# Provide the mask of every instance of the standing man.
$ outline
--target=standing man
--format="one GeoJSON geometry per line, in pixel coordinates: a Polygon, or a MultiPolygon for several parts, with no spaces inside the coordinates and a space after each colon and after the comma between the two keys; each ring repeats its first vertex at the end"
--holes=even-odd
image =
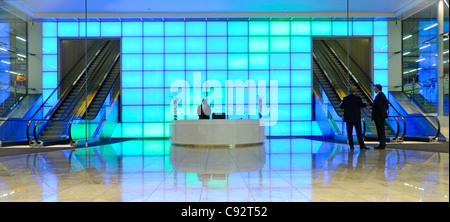
{"type": "Polygon", "coordinates": [[[350,95],[346,96],[340,104],[340,108],[344,110],[344,122],[346,122],[348,139],[348,142],[350,149],[354,149],[353,136],[353,127],[355,127],[356,132],[360,149],[367,149],[364,143],[363,139],[361,123],[361,113],[360,109],[366,107],[367,105],[365,101],[363,103],[362,98],[356,95],[356,86],[350,86],[350,95]]]}
{"type": "Polygon", "coordinates": [[[202,104],[198,106],[197,113],[199,117],[199,119],[210,119],[211,112],[211,108],[209,104],[207,104],[207,99],[203,99],[202,102],[202,104]]]}
{"type": "Polygon", "coordinates": [[[375,123],[377,131],[377,133],[379,141],[379,146],[374,148],[379,149],[383,149],[386,147],[385,130],[385,120],[388,116],[387,112],[388,108],[388,101],[385,95],[382,91],[382,86],[378,84],[376,85],[375,86],[375,93],[378,93],[377,94],[374,101],[372,111],[372,119],[375,123]]]}

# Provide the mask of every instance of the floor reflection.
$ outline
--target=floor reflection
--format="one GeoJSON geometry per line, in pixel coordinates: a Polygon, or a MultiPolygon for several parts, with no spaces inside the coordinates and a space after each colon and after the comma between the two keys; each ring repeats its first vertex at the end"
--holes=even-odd
{"type": "Polygon", "coordinates": [[[289,201],[323,202],[330,201],[393,202],[448,201],[449,159],[448,153],[439,153],[392,149],[359,151],[359,149],[351,150],[341,144],[291,138],[293,139],[269,139],[261,146],[228,149],[208,148],[195,149],[191,148],[171,146],[167,140],[136,140],[93,147],[5,157],[0,157],[0,201],[32,201],[36,202],[49,201],[53,202],[72,201],[111,201],[115,202],[130,201],[138,202],[147,201],[213,202],[218,201],[244,202],[289,201]]]}

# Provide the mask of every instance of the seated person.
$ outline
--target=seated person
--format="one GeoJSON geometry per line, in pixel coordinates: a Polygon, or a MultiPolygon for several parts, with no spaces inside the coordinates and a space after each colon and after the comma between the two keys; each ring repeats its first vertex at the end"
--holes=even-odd
{"type": "Polygon", "coordinates": [[[202,102],[203,102],[202,104],[198,106],[197,113],[199,115],[199,119],[210,119],[211,112],[211,108],[210,105],[207,104],[207,99],[203,99],[202,102]]]}

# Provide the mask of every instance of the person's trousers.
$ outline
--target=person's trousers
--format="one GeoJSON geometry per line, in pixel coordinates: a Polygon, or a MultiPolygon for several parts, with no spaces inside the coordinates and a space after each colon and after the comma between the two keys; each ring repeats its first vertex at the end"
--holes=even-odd
{"type": "Polygon", "coordinates": [[[375,118],[373,119],[374,121],[376,126],[379,143],[380,148],[381,147],[385,147],[386,145],[385,127],[385,119],[383,118],[375,118]]]}
{"type": "Polygon", "coordinates": [[[358,122],[346,122],[348,139],[348,143],[350,147],[352,147],[354,146],[353,137],[353,127],[355,127],[355,128],[359,146],[361,147],[365,147],[362,132],[361,121],[356,121],[358,122]]]}

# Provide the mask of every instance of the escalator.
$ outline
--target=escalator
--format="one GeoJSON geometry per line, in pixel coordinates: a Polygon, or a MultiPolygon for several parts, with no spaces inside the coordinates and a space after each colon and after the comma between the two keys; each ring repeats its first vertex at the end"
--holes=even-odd
{"type": "MultiPolygon", "coordinates": [[[[76,65],[73,71],[72,80],[63,80],[58,87],[47,100],[51,97],[60,94],[58,102],[52,106],[43,119],[32,119],[28,124],[27,132],[29,142],[31,146],[41,146],[57,144],[70,144],[73,140],[71,135],[73,130],[72,127],[76,127],[78,122],[83,119],[87,121],[96,116],[106,99],[106,97],[110,95],[112,87],[121,84],[115,84],[120,74],[120,45],[119,41],[113,40],[105,40],[98,44],[93,46],[89,49],[88,56],[88,64],[87,68],[82,68],[85,63],[82,58],[76,65]],[[61,86],[67,86],[63,89],[61,86]]],[[[116,90],[111,98],[117,99],[120,90],[116,90]]],[[[41,105],[40,111],[45,110],[47,101],[41,105]]],[[[101,120],[105,122],[106,118],[101,120]]]]}
{"type": "MultiPolygon", "coordinates": [[[[342,121],[343,115],[343,110],[339,108],[339,104],[346,95],[348,85],[354,85],[357,89],[357,93],[363,100],[367,101],[368,107],[362,109],[362,121],[365,138],[365,140],[377,140],[377,134],[375,125],[371,118],[371,113],[373,101],[372,97],[373,83],[351,58],[348,59],[349,64],[344,63],[342,58],[346,55],[346,51],[333,40],[315,40],[313,44],[313,87],[317,105],[315,105],[315,116],[319,118],[318,122],[323,134],[327,133],[333,135],[330,137],[345,139],[345,127],[342,121]],[[326,121],[331,127],[325,125],[326,121]]],[[[405,103],[401,103],[396,100],[398,96],[389,96],[389,116],[386,120],[385,124],[386,132],[386,140],[393,142],[401,142],[405,140],[424,141],[430,141],[445,140],[440,131],[440,124],[438,118],[424,114],[409,114],[404,110],[409,108],[405,103]]],[[[405,95],[402,100],[411,100],[405,95]]],[[[387,96],[392,94],[384,92],[387,96]]]]}
{"type": "MultiPolygon", "coordinates": [[[[375,124],[371,120],[371,113],[373,101],[369,88],[362,84],[360,79],[356,78],[354,74],[344,65],[342,61],[333,50],[332,47],[323,40],[315,40],[313,43],[313,71],[314,79],[313,86],[318,104],[329,104],[327,109],[328,117],[333,116],[332,113],[336,114],[334,118],[328,118],[328,122],[335,127],[331,137],[346,140],[346,133],[345,126],[343,122],[343,115],[344,111],[338,106],[346,95],[347,97],[348,86],[353,85],[357,88],[357,93],[363,100],[367,102],[367,107],[362,109],[362,122],[364,134],[366,140],[377,140],[375,124]],[[334,108],[334,111],[329,110],[334,108]]],[[[401,129],[398,117],[389,117],[386,122],[386,135],[388,140],[399,140],[401,129]]],[[[324,109],[319,108],[315,108],[315,116],[324,116],[323,113],[319,114],[316,112],[323,112],[324,109]]],[[[330,133],[330,129],[319,123],[319,127],[324,128],[324,131],[330,133]]]]}

